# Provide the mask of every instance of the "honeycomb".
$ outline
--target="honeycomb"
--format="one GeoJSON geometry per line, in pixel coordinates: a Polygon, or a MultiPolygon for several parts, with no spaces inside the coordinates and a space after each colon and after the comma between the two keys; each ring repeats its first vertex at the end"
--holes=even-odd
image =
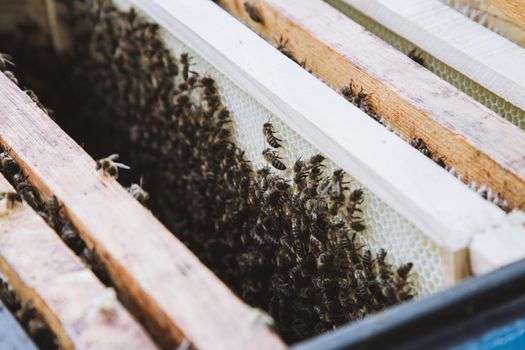
{"type": "MultiPolygon", "coordinates": [[[[425,62],[427,69],[473,98],[522,129],[525,129],[525,111],[513,105],[444,63],[422,50],[418,50],[425,62]]],[[[328,3],[335,7],[351,19],[398,50],[406,54],[416,47],[413,43],[401,37],[340,0],[324,0],[328,3]]]]}

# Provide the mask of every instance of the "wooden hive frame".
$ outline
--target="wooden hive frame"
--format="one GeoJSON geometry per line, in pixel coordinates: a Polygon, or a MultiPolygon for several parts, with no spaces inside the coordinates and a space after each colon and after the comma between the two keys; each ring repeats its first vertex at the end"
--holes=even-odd
{"type": "Polygon", "coordinates": [[[443,2],[447,3],[457,10],[468,16],[475,21],[501,34],[512,41],[525,48],[525,28],[519,26],[513,22],[489,0],[440,0],[443,2]]]}
{"type": "Polygon", "coordinates": [[[509,17],[508,18],[523,29],[525,29],[525,0],[491,0],[494,6],[495,6],[505,14],[509,17]]]}
{"type": "MultiPolygon", "coordinates": [[[[28,204],[24,203],[11,209],[7,209],[7,203],[1,203],[5,204],[0,210],[1,223],[0,230],[0,272],[8,281],[23,303],[29,303],[39,312],[56,335],[59,345],[65,349],[107,349],[122,346],[131,349],[152,349],[156,348],[142,328],[127,312],[117,300],[113,290],[104,286],[45,222],[28,204]]],[[[0,192],[10,192],[14,190],[4,177],[0,175],[0,192]]]]}
{"type": "MultiPolygon", "coordinates": [[[[322,151],[440,246],[444,258],[446,279],[450,285],[471,274],[469,254],[482,260],[485,251],[478,253],[468,250],[471,242],[499,231],[511,234],[515,237],[525,237],[521,222],[509,218],[506,213],[483,199],[437,165],[355,107],[303,69],[288,59],[209,0],[162,0],[146,1],[132,0],[132,4],[143,13],[160,24],[163,29],[186,43],[230,78],[241,88],[322,151]]],[[[255,343],[261,348],[283,348],[284,344],[257,318],[257,312],[246,306],[229,290],[146,210],[130,197],[116,181],[105,177],[95,170],[95,162],[15,85],[0,74],[0,143],[11,152],[35,186],[46,195],[55,194],[85,242],[97,252],[111,277],[119,294],[135,315],[145,319],[155,334],[169,346],[188,338],[197,348],[246,348],[255,343]],[[100,204],[111,201],[111,206],[100,204]]],[[[470,113],[481,112],[490,130],[500,132],[514,140],[514,130],[472,101],[463,97],[462,102],[470,113]]],[[[419,100],[402,102],[418,116],[429,107],[419,100]]],[[[273,17],[283,21],[291,12],[270,7],[275,12],[262,12],[266,21],[273,17]]],[[[401,100],[398,96],[399,90],[386,84],[385,89],[390,107],[401,100]]],[[[399,60],[415,74],[424,74],[407,60],[399,60]]],[[[480,155],[484,152],[465,141],[461,143],[471,152],[480,155]]],[[[491,269],[500,265],[503,261],[489,261],[483,269],[491,269]]],[[[305,35],[305,45],[320,45],[305,35]]],[[[509,175],[508,182],[518,186],[521,182],[509,175]]],[[[335,15],[333,9],[323,8],[322,14],[335,15]]],[[[345,17],[335,17],[350,27],[345,17]]],[[[281,3],[299,4],[288,0],[281,3]]],[[[118,1],[124,7],[130,3],[118,1]]],[[[379,45],[365,41],[364,45],[379,45]]],[[[455,92],[447,97],[455,98],[455,92]]]]}
{"type": "Polygon", "coordinates": [[[407,39],[420,48],[449,66],[460,72],[472,80],[520,109],[525,110],[525,97],[522,92],[525,88],[525,72],[517,67],[525,66],[525,49],[465,17],[438,0],[418,0],[414,2],[374,0],[369,1],[361,0],[342,0],[342,2],[358,10],[397,34],[407,39]]]}

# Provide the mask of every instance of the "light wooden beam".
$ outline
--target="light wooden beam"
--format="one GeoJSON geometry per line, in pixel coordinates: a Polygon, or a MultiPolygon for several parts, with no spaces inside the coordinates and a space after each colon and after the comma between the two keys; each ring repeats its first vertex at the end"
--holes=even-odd
{"type": "MultiPolygon", "coordinates": [[[[96,277],[65,244],[53,230],[46,224],[42,218],[25,203],[10,209],[7,208],[7,201],[5,197],[0,203],[0,273],[4,275],[23,303],[30,303],[44,319],[56,335],[60,346],[65,349],[152,349],[156,348],[143,329],[130,315],[118,301],[113,290],[104,286],[96,277]]],[[[0,192],[9,192],[14,190],[4,177],[0,175],[0,192]]]]}
{"type": "MultiPolygon", "coordinates": [[[[352,81],[371,94],[371,101],[377,113],[408,139],[422,137],[432,151],[446,158],[447,163],[463,176],[463,181],[486,185],[500,193],[515,207],[525,208],[525,161],[522,151],[525,147],[525,134],[513,125],[430,72],[416,64],[404,55],[373,36],[361,27],[322,1],[310,0],[307,7],[302,0],[260,0],[251,2],[264,19],[263,23],[253,22],[243,7],[244,0],[221,0],[220,4],[271,42],[278,42],[281,37],[288,40],[288,47],[300,62],[306,60],[306,67],[337,91],[352,81]]],[[[525,71],[515,69],[517,60],[509,59],[506,52],[499,63],[515,73],[500,77],[491,76],[495,85],[503,86],[508,93],[505,98],[516,97],[525,107],[525,95],[521,93],[525,86],[525,71]],[[513,78],[520,82],[512,84],[513,78]]],[[[490,72],[479,62],[470,61],[472,68],[489,76],[490,72]]],[[[439,5],[466,21],[470,21],[438,1],[439,5]]],[[[492,35],[500,38],[510,45],[516,46],[487,29],[481,28],[492,35]]],[[[438,37],[426,41],[441,43],[438,37]]],[[[419,32],[419,28],[412,28],[412,32],[419,32]]],[[[444,50],[447,55],[457,53],[444,50]]],[[[525,66],[525,53],[521,56],[525,66]]],[[[449,26],[439,27],[448,30],[449,26]]],[[[414,5],[414,11],[420,8],[414,5]]]]}
{"type": "Polygon", "coordinates": [[[521,212],[514,212],[509,215],[509,219],[506,224],[494,228],[491,232],[479,234],[474,237],[470,246],[470,259],[473,273],[477,275],[487,273],[511,263],[525,258],[525,235],[523,231],[525,228],[525,213],[521,212]]]}
{"type": "Polygon", "coordinates": [[[511,22],[505,14],[499,10],[488,0],[440,0],[464,14],[470,16],[470,18],[492,30],[506,37],[521,46],[525,48],[525,29],[511,22]],[[473,18],[470,14],[474,14],[473,18]]]}
{"type": "Polygon", "coordinates": [[[258,312],[243,303],[145,208],[132,198],[120,184],[96,170],[95,161],[91,158],[16,86],[0,73],[0,143],[11,152],[35,187],[46,195],[55,194],[61,202],[65,212],[89,247],[95,250],[115,285],[119,294],[137,318],[143,320],[166,348],[173,348],[186,338],[198,349],[247,349],[256,343],[260,349],[279,349],[285,347],[281,340],[257,317],[258,312]]]}
{"type": "Polygon", "coordinates": [[[523,29],[525,29],[525,0],[491,0],[492,3],[500,10],[508,16],[512,21],[523,29]]]}
{"type": "Polygon", "coordinates": [[[470,79],[486,88],[490,91],[525,111],[525,95],[521,92],[525,87],[525,71],[518,68],[525,65],[525,50],[519,46],[486,28],[474,22],[437,0],[417,0],[409,2],[402,0],[341,0],[342,3],[348,4],[399,35],[405,38],[444,63],[462,73],[470,79]]]}
{"type": "MultiPolygon", "coordinates": [[[[208,0],[197,0],[189,2],[183,0],[127,1],[118,0],[118,4],[124,8],[132,4],[141,12],[159,24],[166,32],[182,41],[231,79],[243,90],[350,174],[363,185],[419,228],[442,249],[444,257],[445,281],[451,284],[468,275],[469,271],[466,250],[474,233],[483,232],[496,223],[506,221],[506,215],[498,208],[484,200],[451,175],[351,104],[309,73],[277,51],[269,44],[208,0]]],[[[261,10],[267,25],[279,24],[271,19],[281,15],[266,13],[261,5],[261,10]]],[[[325,59],[330,60],[330,55],[323,55],[325,59]]]]}

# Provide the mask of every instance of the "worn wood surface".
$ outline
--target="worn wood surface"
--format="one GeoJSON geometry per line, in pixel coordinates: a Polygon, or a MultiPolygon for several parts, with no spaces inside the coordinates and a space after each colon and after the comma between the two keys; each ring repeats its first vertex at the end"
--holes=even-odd
{"type": "Polygon", "coordinates": [[[37,348],[25,332],[21,326],[16,320],[14,316],[0,300],[0,349],[13,350],[36,350],[37,348]]]}
{"type": "MultiPolygon", "coordinates": [[[[289,40],[287,46],[299,62],[306,60],[306,67],[337,91],[352,81],[371,95],[371,102],[375,110],[384,120],[408,139],[422,137],[434,153],[446,157],[446,162],[462,175],[464,181],[484,184],[501,194],[515,207],[525,208],[525,159],[522,151],[525,147],[525,134],[516,127],[430,72],[413,62],[407,57],[378,39],[330,6],[319,0],[310,0],[307,7],[302,0],[264,0],[252,1],[263,19],[263,23],[254,22],[245,11],[242,0],[223,0],[219,3],[267,39],[275,43],[281,38],[289,40]]],[[[512,74],[505,74],[503,81],[509,81],[509,76],[520,81],[504,88],[525,105],[525,96],[521,93],[525,84],[525,71],[515,68],[512,74]]],[[[509,59],[508,51],[500,57],[498,64],[507,67],[516,67],[517,62],[509,59]]],[[[473,69],[486,76],[491,74],[483,65],[472,65],[473,69]]],[[[480,27],[440,2],[436,3],[471,24],[480,27]]],[[[487,29],[480,28],[511,45],[520,48],[487,29]]],[[[418,6],[413,6],[414,18],[418,19],[418,6]]],[[[492,76],[495,84],[501,86],[502,80],[492,76]]],[[[525,54],[520,54],[523,59],[525,65],[525,54]]],[[[447,55],[456,54],[446,50],[447,55]]],[[[491,52],[483,54],[490,57],[491,52]]]]}
{"type": "Polygon", "coordinates": [[[23,93],[4,76],[0,73],[0,142],[11,151],[34,185],[46,195],[53,193],[59,198],[65,211],[88,245],[94,249],[109,273],[121,296],[131,307],[134,313],[149,323],[156,335],[162,338],[165,345],[174,345],[187,338],[199,349],[245,349],[255,342],[262,349],[276,349],[284,347],[282,343],[256,316],[257,312],[244,304],[146,209],[133,199],[119,183],[96,170],[95,161],[91,158],[23,93]]]}
{"type": "MultiPolygon", "coordinates": [[[[156,348],[143,329],[130,315],[118,301],[113,290],[104,286],[96,277],[65,244],[53,230],[46,224],[44,220],[25,203],[12,209],[7,209],[5,199],[0,202],[0,271],[6,278],[23,303],[30,303],[43,317],[57,336],[60,345],[65,349],[115,349],[121,347],[128,349],[152,349],[156,348]]],[[[0,175],[0,192],[14,191],[5,178],[0,175]]]]}
{"type": "Polygon", "coordinates": [[[417,0],[409,2],[402,0],[340,0],[357,9],[397,34],[405,38],[438,59],[505,100],[520,108],[525,110],[525,95],[521,92],[525,87],[525,72],[518,68],[525,65],[525,49],[515,44],[486,28],[474,22],[437,0],[417,0]]]}
{"type": "Polygon", "coordinates": [[[521,212],[514,212],[510,214],[506,224],[496,227],[490,232],[482,234],[476,235],[473,239],[470,245],[470,259],[473,273],[477,275],[487,273],[511,263],[525,258],[525,213],[521,212]]]}
{"type": "Polygon", "coordinates": [[[477,22],[495,31],[523,47],[525,47],[525,28],[523,28],[510,21],[506,15],[498,9],[488,0],[440,0],[443,2],[448,4],[477,22]]]}
{"type": "Polygon", "coordinates": [[[491,0],[492,3],[508,17],[512,21],[523,29],[525,29],[525,0],[491,0]]]}

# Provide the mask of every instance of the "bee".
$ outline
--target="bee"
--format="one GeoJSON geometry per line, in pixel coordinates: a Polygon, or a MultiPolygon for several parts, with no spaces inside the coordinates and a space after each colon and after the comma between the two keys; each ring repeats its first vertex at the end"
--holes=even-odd
{"type": "Polygon", "coordinates": [[[361,232],[365,230],[366,228],[362,221],[358,220],[351,219],[350,224],[351,229],[357,232],[361,232]]]}
{"type": "Polygon", "coordinates": [[[190,61],[189,56],[187,53],[183,53],[180,57],[180,62],[182,66],[182,76],[184,80],[185,81],[187,81],[189,79],[190,67],[190,61]]]}
{"type": "Polygon", "coordinates": [[[414,138],[410,143],[411,145],[422,153],[426,156],[430,158],[432,158],[432,153],[428,148],[426,144],[423,139],[419,138],[414,138]]]}
{"type": "Polygon", "coordinates": [[[37,104],[40,104],[39,100],[36,94],[33,90],[24,90],[23,92],[31,98],[31,100],[37,104]]]}
{"type": "Polygon", "coordinates": [[[14,74],[13,72],[6,70],[2,72],[4,73],[3,74],[16,85],[20,84],[19,83],[18,80],[14,74]]]}
{"type": "Polygon", "coordinates": [[[444,168],[446,168],[446,162],[445,164],[446,157],[444,156],[440,156],[442,157],[439,157],[433,160],[441,167],[444,168]]]}
{"type": "Polygon", "coordinates": [[[263,18],[262,17],[259,11],[250,1],[246,1],[243,6],[245,10],[253,21],[257,23],[264,24],[263,18]]]}
{"type": "Polygon", "coordinates": [[[304,181],[305,179],[308,175],[306,171],[305,170],[305,162],[300,159],[299,159],[294,163],[293,170],[294,174],[293,181],[294,183],[298,188],[300,191],[304,185],[304,181]]]}
{"type": "Polygon", "coordinates": [[[350,201],[354,202],[355,203],[359,203],[359,204],[363,202],[364,198],[363,199],[364,191],[361,189],[357,189],[352,191],[349,197],[350,201]]]}
{"type": "Polygon", "coordinates": [[[18,166],[14,159],[9,155],[9,151],[4,151],[0,153],[0,171],[8,178],[9,178],[15,175],[19,170],[18,166]]]}
{"type": "Polygon", "coordinates": [[[289,39],[285,39],[281,36],[278,43],[277,49],[283,54],[290,59],[304,68],[306,61],[302,61],[304,62],[304,64],[299,62],[298,61],[294,56],[292,52],[292,51],[287,48],[288,40],[289,39]]]}
{"type": "Polygon", "coordinates": [[[426,67],[425,61],[421,54],[417,52],[417,48],[413,48],[407,55],[409,58],[420,65],[424,67],[426,67]]]}
{"type": "Polygon", "coordinates": [[[132,168],[124,164],[116,162],[114,161],[118,160],[119,156],[118,154],[113,154],[105,158],[102,158],[96,161],[96,169],[98,170],[102,169],[106,176],[114,177],[116,180],[118,177],[119,171],[118,169],[120,168],[128,170],[132,168]]]}
{"type": "Polygon", "coordinates": [[[280,142],[282,142],[282,140],[276,137],[275,134],[275,130],[273,126],[270,122],[268,122],[263,125],[263,134],[264,134],[269,145],[274,148],[280,148],[281,146],[280,142]]]}
{"type": "Polygon", "coordinates": [[[11,210],[17,207],[21,204],[23,200],[20,194],[16,192],[0,192],[0,200],[4,199],[5,197],[6,203],[6,209],[11,210]]]}
{"type": "Polygon", "coordinates": [[[403,280],[406,280],[413,266],[413,263],[409,262],[400,266],[397,271],[397,276],[403,280]]]}
{"type": "Polygon", "coordinates": [[[5,71],[9,65],[14,66],[14,64],[12,61],[12,57],[9,55],[0,53],[0,71],[5,71]]]}
{"type": "Polygon", "coordinates": [[[47,216],[47,221],[52,228],[56,229],[60,224],[60,204],[57,197],[53,195],[46,200],[45,205],[46,212],[47,216]]]}
{"type": "Polygon", "coordinates": [[[69,245],[70,245],[75,242],[78,238],[78,234],[75,230],[72,225],[69,221],[66,221],[62,226],[60,230],[60,235],[63,240],[69,245]]]}
{"type": "Polygon", "coordinates": [[[356,94],[354,89],[354,85],[353,82],[349,82],[351,83],[348,85],[343,86],[341,89],[341,93],[345,99],[346,99],[351,102],[354,103],[354,98],[356,94]]]}
{"type": "Polygon", "coordinates": [[[269,149],[265,149],[262,153],[263,156],[265,160],[269,163],[275,168],[279,170],[286,170],[287,168],[285,164],[280,160],[283,159],[279,157],[276,152],[269,149]]]}
{"type": "Polygon", "coordinates": [[[140,179],[140,184],[134,184],[136,183],[131,184],[131,186],[127,188],[128,193],[130,193],[134,199],[135,198],[139,203],[143,204],[147,202],[149,198],[149,194],[143,188],[143,178],[140,179]]]}

